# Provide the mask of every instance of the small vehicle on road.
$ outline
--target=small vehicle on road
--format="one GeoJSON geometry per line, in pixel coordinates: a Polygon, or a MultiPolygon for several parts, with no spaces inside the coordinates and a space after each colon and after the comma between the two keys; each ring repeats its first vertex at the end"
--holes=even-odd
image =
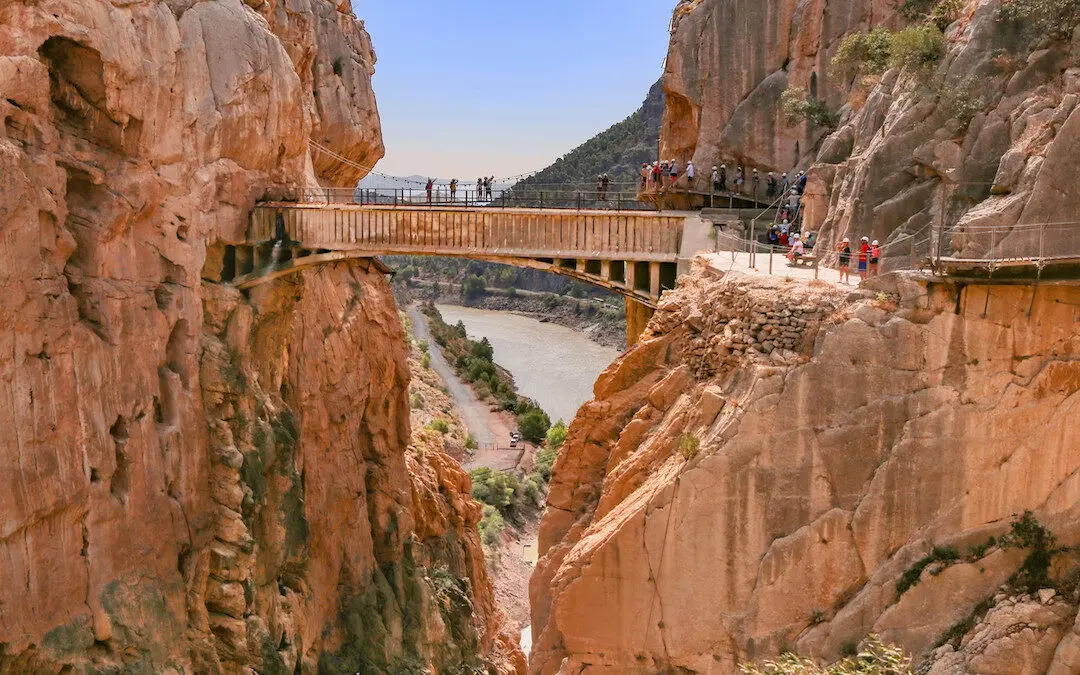
{"type": "Polygon", "coordinates": [[[510,435],[510,448],[514,449],[518,448],[522,441],[521,433],[517,432],[512,432],[510,435]]]}

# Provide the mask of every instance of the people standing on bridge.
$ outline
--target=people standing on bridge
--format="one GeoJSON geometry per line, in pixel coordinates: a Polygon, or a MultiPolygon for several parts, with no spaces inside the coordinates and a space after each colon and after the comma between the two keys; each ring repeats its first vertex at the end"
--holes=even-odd
{"type": "Polygon", "coordinates": [[[596,180],[595,200],[598,202],[603,200],[603,174],[598,174],[596,180]]]}
{"type": "Polygon", "coordinates": [[[800,171],[798,183],[798,186],[800,194],[804,193],[806,186],[808,178],[807,173],[800,171]]]}
{"type": "Polygon", "coordinates": [[[484,183],[482,178],[477,178],[476,183],[476,201],[480,201],[483,197],[484,193],[483,188],[484,183]]]}
{"type": "Polygon", "coordinates": [[[678,178],[679,170],[678,160],[672,159],[669,164],[669,172],[670,182],[671,186],[674,186],[678,178]]]}
{"type": "Polygon", "coordinates": [[[639,173],[640,177],[640,191],[645,192],[648,187],[648,180],[651,173],[650,167],[647,163],[643,163],[641,169],[639,173]]]}
{"type": "Polygon", "coordinates": [[[456,193],[458,185],[458,181],[456,178],[452,178],[449,184],[451,202],[456,202],[456,193]]]}
{"type": "Polygon", "coordinates": [[[654,161],[651,169],[652,173],[652,177],[654,186],[659,189],[661,185],[662,175],[662,168],[659,161],[654,161]]]}
{"type": "Polygon", "coordinates": [[[760,176],[758,171],[755,167],[752,172],[752,179],[753,197],[756,203],[759,196],[759,192],[760,176]]]}
{"type": "Polygon", "coordinates": [[[858,271],[861,282],[867,279],[870,252],[870,247],[869,238],[864,236],[861,240],[858,256],[858,271]]]}
{"type": "Polygon", "coordinates": [[[743,186],[745,182],[745,175],[744,170],[742,166],[738,166],[735,175],[735,191],[740,194],[744,193],[743,192],[743,186]]]}
{"type": "Polygon", "coordinates": [[[786,195],[790,188],[791,183],[786,172],[781,173],[780,187],[781,191],[781,195],[786,195]]]}
{"type": "Polygon", "coordinates": [[[769,171],[767,179],[767,196],[770,200],[776,195],[777,185],[777,180],[774,172],[769,171]]]}
{"type": "Polygon", "coordinates": [[[601,178],[602,192],[602,200],[607,200],[610,186],[610,178],[608,174],[604,173],[601,178]]]}
{"type": "Polygon", "coordinates": [[[694,185],[696,170],[692,161],[688,161],[686,173],[688,190],[692,190],[694,185]]]}
{"type": "Polygon", "coordinates": [[[425,189],[427,197],[427,201],[429,205],[432,203],[432,195],[434,184],[434,180],[429,178],[426,183],[425,189]]]}
{"type": "Polygon", "coordinates": [[[838,248],[839,253],[838,266],[839,266],[840,280],[843,283],[850,283],[850,263],[852,252],[850,246],[850,239],[845,236],[838,248]]]}
{"type": "Polygon", "coordinates": [[[870,248],[869,269],[869,277],[879,276],[879,268],[881,252],[880,246],[878,240],[874,240],[871,244],[870,248]]]}
{"type": "Polygon", "coordinates": [[[726,164],[722,164],[719,168],[719,172],[718,177],[719,181],[719,185],[717,188],[718,191],[724,192],[728,192],[727,175],[727,169],[726,164]]]}
{"type": "Polygon", "coordinates": [[[493,199],[493,185],[495,180],[494,176],[489,176],[486,182],[486,188],[487,198],[489,201],[493,199]]]}

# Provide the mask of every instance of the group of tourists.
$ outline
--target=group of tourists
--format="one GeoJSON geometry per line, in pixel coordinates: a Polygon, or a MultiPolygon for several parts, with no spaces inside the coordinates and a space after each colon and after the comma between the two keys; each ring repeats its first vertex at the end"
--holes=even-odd
{"type": "MultiPolygon", "coordinates": [[[[671,160],[654,161],[651,166],[647,163],[643,163],[640,172],[640,187],[642,191],[648,190],[650,186],[658,190],[663,188],[666,179],[673,188],[680,175],[678,160],[671,160]]],[[[686,173],[689,186],[692,187],[695,174],[695,169],[692,162],[688,162],[686,173]]]]}
{"type": "Polygon", "coordinates": [[[839,257],[838,264],[841,282],[850,283],[850,267],[852,256],[856,254],[857,262],[857,268],[860,281],[875,276],[879,276],[879,267],[881,255],[881,248],[878,240],[870,241],[869,237],[863,236],[860,241],[857,254],[852,251],[849,238],[845,237],[838,246],[839,257]]]}
{"type": "Polygon", "coordinates": [[[596,183],[596,197],[597,201],[602,201],[606,200],[610,186],[610,177],[606,172],[597,176],[596,183]]]}
{"type": "MultiPolygon", "coordinates": [[[[476,185],[475,201],[484,199],[491,200],[493,197],[493,185],[496,178],[492,177],[477,178],[476,185]]],[[[426,196],[429,204],[433,202],[433,193],[436,189],[436,184],[435,179],[428,178],[425,185],[426,196]]],[[[457,190],[460,183],[456,178],[452,178],[448,185],[450,197],[450,201],[456,201],[457,190]]]]}

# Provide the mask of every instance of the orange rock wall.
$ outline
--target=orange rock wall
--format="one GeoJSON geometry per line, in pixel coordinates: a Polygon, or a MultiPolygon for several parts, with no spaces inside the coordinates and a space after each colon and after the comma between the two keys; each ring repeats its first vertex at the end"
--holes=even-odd
{"type": "Polygon", "coordinates": [[[6,2],[0,11],[0,251],[0,561],[0,673],[133,670],[141,672],[282,672],[376,668],[487,662],[507,671],[513,647],[501,641],[475,534],[467,478],[432,452],[411,451],[402,331],[386,282],[376,272],[344,267],[312,271],[244,294],[200,281],[208,251],[244,238],[251,204],[265,191],[281,185],[350,184],[364,172],[309,154],[310,137],[365,165],[383,154],[370,78],[374,61],[367,35],[347,6],[324,2],[75,2],[6,2]]]}
{"type": "MultiPolygon", "coordinates": [[[[596,384],[596,398],[580,410],[557,462],[540,534],[541,561],[531,581],[535,643],[531,664],[532,673],[734,673],[742,660],[773,656],[786,647],[827,660],[874,632],[924,658],[942,635],[1018,571],[1024,552],[992,546],[973,562],[952,566],[898,597],[897,579],[934,546],[953,545],[961,551],[1007,531],[1014,515],[1028,508],[1068,546],[1080,540],[1080,449],[1076,416],[1080,403],[1080,296],[1072,286],[1031,288],[975,285],[962,288],[886,277],[872,290],[853,293],[768,279],[697,273],[666,297],[641,342],[604,373],[596,384]]],[[[1014,659],[987,658],[987,672],[1071,672],[1077,665],[1074,636],[1075,598],[1069,597],[1027,636],[1013,635],[1014,659]]],[[[1076,571],[1076,558],[1062,554],[1054,565],[1059,580],[1076,571]]]]}

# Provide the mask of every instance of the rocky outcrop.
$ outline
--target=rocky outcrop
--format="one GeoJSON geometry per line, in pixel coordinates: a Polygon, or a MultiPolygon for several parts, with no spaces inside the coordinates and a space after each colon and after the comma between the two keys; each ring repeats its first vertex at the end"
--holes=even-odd
{"type": "Polygon", "coordinates": [[[879,28],[897,29],[911,22],[897,15],[895,2],[825,2],[700,0],[677,9],[665,80],[668,103],[662,135],[663,155],[693,160],[702,167],[726,160],[770,170],[809,169],[804,229],[818,230],[829,249],[843,236],[869,236],[883,241],[887,258],[911,255],[908,243],[889,248],[890,242],[915,241],[919,258],[935,255],[1014,257],[1080,253],[1071,211],[1073,189],[1063,177],[1075,174],[1073,129],[1080,121],[1075,111],[1080,82],[1075,64],[1080,48],[1072,25],[1054,25],[1052,30],[1028,30],[1035,20],[1017,23],[1003,19],[1000,0],[969,0],[959,4],[955,21],[945,28],[946,55],[920,71],[894,69],[872,77],[839,77],[830,71],[830,62],[845,34],[879,28]],[[822,99],[840,117],[836,130],[787,125],[778,99],[787,87],[801,88],[822,99]],[[1042,223],[1056,224],[1040,233],[1042,223]]]}
{"type": "Polygon", "coordinates": [[[788,171],[810,155],[821,135],[802,127],[792,128],[784,122],[779,97],[788,86],[802,87],[839,107],[844,95],[829,74],[828,62],[845,33],[867,27],[899,25],[894,2],[844,0],[840,2],[783,0],[683,0],[675,10],[663,84],[667,103],[661,131],[661,156],[678,158],[683,166],[691,158],[698,167],[710,167],[724,162],[767,170],[788,171]]]}
{"type": "Polygon", "coordinates": [[[312,157],[307,144],[312,137],[361,165],[381,156],[381,141],[369,78],[374,59],[365,32],[347,6],[323,2],[74,2],[6,3],[0,11],[0,182],[0,236],[4,241],[0,278],[0,560],[0,672],[308,672],[487,663],[504,673],[512,670],[515,647],[501,638],[483,567],[466,477],[439,454],[411,442],[402,331],[386,281],[363,265],[312,271],[244,293],[201,280],[204,262],[244,238],[253,199],[282,186],[351,182],[357,170],[312,157]]]}
{"type": "Polygon", "coordinates": [[[1068,672],[1074,667],[1077,559],[1069,552],[1050,554],[1046,582],[1060,589],[1038,609],[1023,609],[1033,596],[999,591],[1032,582],[1039,559],[1030,545],[1006,537],[1018,513],[1030,508],[1033,520],[1058,536],[1053,550],[1077,544],[1080,467],[1075,414],[1080,403],[1080,340],[1075,309],[1080,300],[1074,287],[962,286],[891,275],[854,294],[829,286],[698,270],[664,300],[641,342],[600,377],[595,399],[580,410],[556,465],[540,535],[541,561],[531,581],[535,673],[735,673],[741,661],[767,657],[789,648],[822,660],[834,660],[872,632],[903,647],[937,672],[1068,672]],[[977,664],[1022,664],[1014,671],[977,664]],[[1010,661],[987,655],[1010,650],[1010,661]]]}

